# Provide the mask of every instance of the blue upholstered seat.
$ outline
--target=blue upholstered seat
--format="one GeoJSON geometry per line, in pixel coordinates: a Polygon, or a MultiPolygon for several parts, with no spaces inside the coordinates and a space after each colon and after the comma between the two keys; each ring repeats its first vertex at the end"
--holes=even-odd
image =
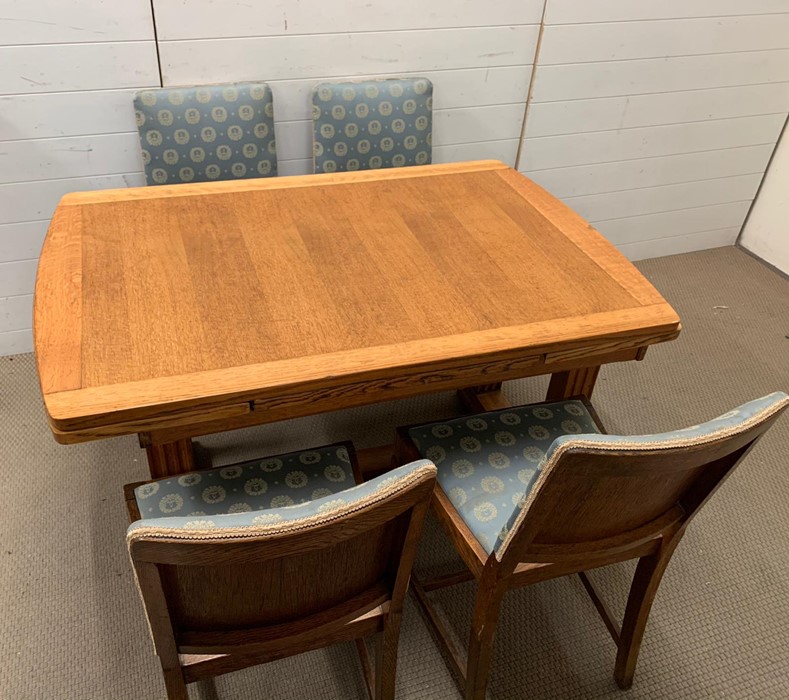
{"type": "Polygon", "coordinates": [[[202,531],[208,536],[223,537],[225,532],[230,536],[262,536],[313,525],[330,517],[339,517],[372,505],[406,487],[415,479],[423,478],[425,474],[435,473],[435,467],[427,460],[418,460],[356,486],[350,477],[341,482],[329,480],[331,484],[343,487],[330,494],[291,505],[277,507],[269,500],[269,506],[249,511],[199,515],[174,513],[169,517],[151,517],[133,522],[127,532],[127,540],[131,542],[139,537],[176,536],[186,538],[191,535],[199,536],[202,531]]]}
{"type": "Polygon", "coordinates": [[[142,520],[166,516],[180,516],[197,517],[249,512],[300,504],[329,496],[353,486],[355,482],[352,467],[352,448],[348,442],[225,466],[151,481],[139,486],[133,491],[142,520]]]}
{"type": "Polygon", "coordinates": [[[277,165],[272,94],[268,84],[261,82],[204,86],[151,89],[138,92],[133,99],[147,182],[151,185],[267,177],[277,175],[277,165]]]}
{"type": "Polygon", "coordinates": [[[438,482],[474,535],[488,553],[492,551],[519,511],[519,507],[533,486],[546,453],[555,439],[565,435],[600,432],[582,401],[573,400],[535,406],[524,406],[410,428],[408,434],[422,456],[434,462],[438,469],[438,482]]]}
{"type": "Polygon", "coordinates": [[[635,436],[602,434],[582,402],[576,400],[513,408],[459,419],[410,428],[408,433],[421,455],[435,462],[438,468],[438,483],[450,499],[461,517],[488,554],[496,552],[498,557],[510,540],[522,510],[528,511],[529,495],[540,474],[559,467],[562,454],[573,451],[645,453],[669,449],[687,448],[713,441],[744,428],[787,402],[788,396],[780,391],[745,404],[703,424],[660,434],[635,436]]]}
{"type": "Polygon", "coordinates": [[[314,128],[314,172],[319,173],[374,169],[429,164],[432,159],[432,84],[427,78],[409,78],[321,83],[314,88],[312,100],[314,128]]]}

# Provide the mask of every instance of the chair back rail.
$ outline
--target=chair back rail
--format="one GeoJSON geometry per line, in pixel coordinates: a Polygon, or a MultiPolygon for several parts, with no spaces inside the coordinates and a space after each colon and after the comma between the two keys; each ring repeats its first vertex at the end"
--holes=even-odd
{"type": "Polygon", "coordinates": [[[244,647],[246,651],[276,639],[304,637],[309,631],[343,624],[389,601],[390,610],[400,610],[417,538],[435,480],[432,470],[407,487],[362,509],[298,529],[249,537],[209,537],[184,540],[163,535],[130,541],[130,552],[155,639],[157,635],[156,612],[166,613],[166,624],[158,627],[160,634],[170,626],[180,653],[217,653],[232,647],[244,647]],[[166,601],[166,611],[160,609],[166,601]]]}
{"type": "Polygon", "coordinates": [[[498,552],[505,570],[514,570],[519,562],[560,562],[619,550],[622,554],[649,541],[680,533],[776,419],[786,404],[764,418],[706,442],[678,441],[675,446],[623,446],[619,449],[583,444],[583,440],[568,442],[544,469],[525,506],[512,528],[509,540],[498,552]]]}
{"type": "Polygon", "coordinates": [[[292,555],[284,549],[282,555],[257,561],[216,566],[162,565],[161,571],[174,622],[180,629],[193,631],[238,630],[293,622],[322,611],[328,617],[331,610],[373,588],[391,590],[393,572],[390,567],[390,555],[397,561],[411,513],[406,512],[391,522],[331,546],[305,553],[292,555]]]}

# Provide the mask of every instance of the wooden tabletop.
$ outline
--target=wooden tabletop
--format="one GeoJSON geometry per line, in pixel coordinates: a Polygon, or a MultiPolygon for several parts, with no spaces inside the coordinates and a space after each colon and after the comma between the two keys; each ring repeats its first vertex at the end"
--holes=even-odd
{"type": "Polygon", "coordinates": [[[55,212],[40,259],[35,295],[35,349],[46,408],[56,437],[63,442],[158,428],[190,421],[212,421],[262,410],[277,418],[534,373],[597,354],[614,353],[674,338],[680,330],[677,314],[634,266],[584,220],[537,185],[498,161],[486,161],[385,170],[66,194],[55,212]]]}

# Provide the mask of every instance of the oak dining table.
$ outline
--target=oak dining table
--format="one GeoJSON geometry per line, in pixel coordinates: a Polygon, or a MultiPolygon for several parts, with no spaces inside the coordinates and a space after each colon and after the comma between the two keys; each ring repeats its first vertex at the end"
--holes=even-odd
{"type": "MultiPolygon", "coordinates": [[[[43,399],[54,438],[64,444],[137,434],[154,478],[195,469],[192,437],[427,393],[456,390],[469,410],[505,407],[501,381],[550,373],[548,400],[591,394],[602,364],[643,359],[648,346],[678,337],[681,322],[671,306],[618,250],[578,214],[523,175],[495,160],[382,170],[82,192],[64,195],[55,212],[40,257],[34,299],[34,346],[43,399]]],[[[363,468],[373,469],[387,460],[388,446],[359,452],[363,468]]]]}

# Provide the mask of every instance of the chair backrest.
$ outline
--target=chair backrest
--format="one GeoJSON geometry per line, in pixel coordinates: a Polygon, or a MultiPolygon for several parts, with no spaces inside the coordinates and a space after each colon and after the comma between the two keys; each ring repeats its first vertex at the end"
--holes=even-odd
{"type": "Polygon", "coordinates": [[[434,485],[436,470],[432,463],[423,459],[343,492],[295,506],[205,518],[178,517],[143,520],[133,523],[128,530],[127,542],[155,643],[192,649],[216,650],[270,641],[274,630],[278,638],[309,630],[316,633],[326,625],[353,618],[386,602],[400,606],[410,572],[417,538],[434,485]]]}
{"type": "Polygon", "coordinates": [[[312,99],[314,130],[313,156],[315,173],[323,173],[408,166],[429,164],[432,160],[432,104],[433,86],[429,79],[421,78],[410,78],[321,83],[314,88],[312,99]]]}
{"type": "Polygon", "coordinates": [[[626,546],[651,535],[669,522],[677,526],[685,526],[789,403],[789,395],[778,392],[751,402],[702,425],[662,434],[639,436],[618,436],[599,434],[563,436],[554,441],[547,455],[539,477],[520,510],[515,513],[508,532],[496,553],[500,561],[557,561],[564,557],[599,551],[615,546],[626,546]]]}
{"type": "Polygon", "coordinates": [[[148,185],[155,185],[267,177],[277,175],[277,165],[272,92],[265,82],[250,82],[201,86],[149,89],[136,93],[134,100],[135,115],[140,136],[143,161],[148,185]]]}

